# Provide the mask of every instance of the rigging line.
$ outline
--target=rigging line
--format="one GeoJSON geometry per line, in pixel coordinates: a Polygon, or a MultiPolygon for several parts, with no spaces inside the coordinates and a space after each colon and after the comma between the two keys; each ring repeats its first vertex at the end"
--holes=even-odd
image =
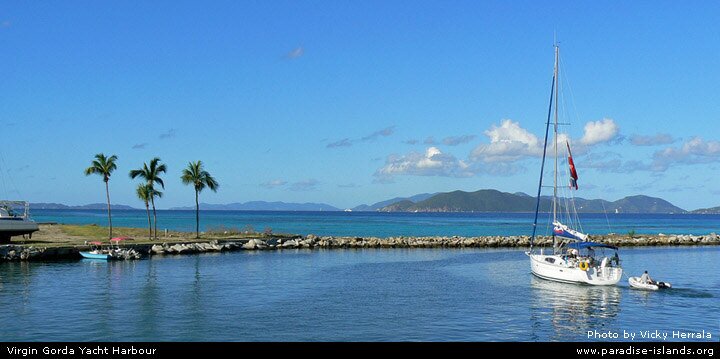
{"type": "MultiPolygon", "coordinates": [[[[563,193],[565,201],[565,212],[567,220],[566,224],[567,224],[583,233],[584,229],[580,220],[579,215],[577,209],[577,204],[575,200],[574,192],[568,183],[567,187],[563,185],[563,193]]],[[[566,159],[569,158],[570,154],[566,147],[564,150],[565,154],[564,161],[565,169],[565,173],[568,179],[571,177],[569,166],[569,162],[566,159]]]]}
{"type": "Polygon", "coordinates": [[[5,181],[5,177],[3,173],[5,167],[4,166],[0,166],[0,181],[2,184],[3,193],[5,198],[9,198],[8,196],[7,187],[5,181]]]}
{"type": "MultiPolygon", "coordinates": [[[[574,93],[571,85],[569,79],[568,72],[564,63],[565,62],[561,62],[562,65],[565,70],[564,69],[564,74],[563,79],[565,83],[565,87],[566,85],[570,94],[570,101],[572,105],[573,109],[575,113],[575,117],[577,121],[577,123],[580,123],[580,119],[579,112],[577,109],[576,103],[574,97],[574,93]]],[[[570,117],[569,115],[568,118],[570,117]]]]}
{"type": "MultiPolygon", "coordinates": [[[[562,188],[563,204],[564,205],[563,210],[563,219],[566,225],[573,227],[572,219],[571,218],[569,214],[570,208],[569,195],[566,193],[567,191],[566,187],[563,184],[562,188]]],[[[564,172],[567,173],[568,171],[567,165],[566,167],[564,163],[563,164],[564,172]]],[[[564,148],[563,151],[567,151],[564,148]]]]}
{"type": "MultiPolygon", "coordinates": [[[[573,221],[576,229],[580,230],[580,232],[585,232],[580,221],[577,209],[577,205],[575,199],[574,192],[568,183],[568,190],[571,196],[572,212],[570,215],[573,217],[573,221]]],[[[567,159],[570,157],[570,153],[567,147],[565,148],[566,153],[566,172],[569,179],[571,176],[570,172],[569,163],[567,159]]]]}
{"type": "Polygon", "coordinates": [[[548,212],[546,227],[546,230],[545,234],[546,236],[550,236],[553,231],[554,225],[553,227],[552,220],[552,213],[548,212]]]}
{"type": "Polygon", "coordinates": [[[536,234],[538,215],[540,204],[542,184],[547,148],[547,142],[549,131],[550,123],[550,119],[552,111],[552,103],[555,87],[555,72],[553,75],[551,88],[550,101],[547,118],[543,152],[541,166],[539,185],[537,193],[536,207],[534,220],[533,225],[533,230],[532,235],[530,241],[531,251],[536,234]]]}
{"type": "MultiPolygon", "coordinates": [[[[571,116],[568,103],[569,102],[574,111],[574,118],[579,124],[580,120],[579,115],[574,97],[574,93],[570,83],[567,69],[562,57],[560,60],[560,65],[564,68],[563,85],[565,85],[570,93],[570,97],[568,100],[564,90],[561,95],[558,91],[562,104],[562,110],[567,122],[571,122],[571,116]]],[[[570,194],[572,206],[572,213],[570,213],[570,209],[568,207],[568,216],[574,217],[567,222],[571,223],[575,222],[574,226],[582,232],[585,232],[580,221],[574,194],[570,188],[570,194]]],[[[570,154],[566,153],[566,158],[570,154]]],[[[571,137],[567,136],[568,140],[571,137]]],[[[569,179],[569,172],[568,177],[569,179]]]]}
{"type": "MultiPolygon", "coordinates": [[[[9,170],[5,163],[4,157],[1,151],[0,152],[0,181],[2,182],[3,190],[5,198],[10,198],[8,188],[5,179],[5,171],[9,171],[9,170]]],[[[10,180],[9,175],[8,173],[8,180],[10,180]]]]}
{"type": "Polygon", "coordinates": [[[2,162],[2,168],[7,168],[7,172],[6,170],[8,181],[10,184],[10,191],[8,192],[15,193],[15,195],[20,196],[20,193],[10,173],[12,173],[11,172],[10,168],[6,165],[5,159],[1,151],[0,154],[0,159],[2,162]]]}
{"type": "Polygon", "coordinates": [[[608,228],[608,233],[612,233],[612,231],[608,216],[607,211],[604,205],[604,202],[601,198],[600,200],[603,208],[603,212],[605,215],[606,220],[608,228]]]}

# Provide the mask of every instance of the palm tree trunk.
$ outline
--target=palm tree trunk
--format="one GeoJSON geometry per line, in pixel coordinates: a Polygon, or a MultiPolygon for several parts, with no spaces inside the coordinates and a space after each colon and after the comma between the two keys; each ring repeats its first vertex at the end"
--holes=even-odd
{"type": "Polygon", "coordinates": [[[196,238],[199,238],[199,197],[197,189],[195,190],[196,208],[196,238]]]}
{"type": "Polygon", "coordinates": [[[149,205],[148,201],[145,201],[147,217],[148,221],[149,235],[149,239],[152,239],[152,228],[150,214],[149,209],[149,205]]]}
{"type": "Polygon", "coordinates": [[[111,208],[109,192],[109,185],[108,181],[105,181],[106,187],[106,192],[107,202],[108,208],[107,206],[108,211],[109,229],[109,238],[112,238],[112,225],[111,212],[111,208]]]}
{"type": "Polygon", "coordinates": [[[151,199],[153,211],[154,232],[154,239],[157,239],[157,223],[156,210],[154,202],[154,196],[152,196],[151,199]]]}

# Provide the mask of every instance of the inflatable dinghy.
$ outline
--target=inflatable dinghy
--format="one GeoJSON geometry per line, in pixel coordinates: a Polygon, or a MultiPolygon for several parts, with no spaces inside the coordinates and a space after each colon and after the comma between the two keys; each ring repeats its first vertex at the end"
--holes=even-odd
{"type": "Polygon", "coordinates": [[[658,290],[662,288],[672,288],[671,284],[667,282],[658,282],[658,281],[651,283],[643,283],[640,279],[640,277],[630,277],[628,281],[630,286],[634,288],[646,290],[658,290]]]}

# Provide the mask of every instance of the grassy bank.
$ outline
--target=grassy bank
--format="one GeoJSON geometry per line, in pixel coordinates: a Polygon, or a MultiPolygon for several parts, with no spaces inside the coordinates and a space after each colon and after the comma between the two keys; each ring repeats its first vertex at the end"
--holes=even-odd
{"type": "MultiPolygon", "coordinates": [[[[157,240],[149,240],[146,228],[113,227],[113,235],[119,237],[130,237],[134,240],[119,243],[130,245],[155,244],[202,243],[216,240],[222,242],[237,241],[245,244],[248,239],[256,239],[260,245],[266,244],[271,248],[276,248],[278,241],[283,243],[287,240],[293,240],[298,247],[352,248],[359,247],[529,247],[529,236],[512,236],[444,237],[440,236],[418,237],[409,237],[403,236],[383,238],[373,237],[344,237],[326,236],[320,237],[312,235],[303,236],[248,232],[240,229],[223,228],[202,233],[200,239],[195,239],[195,233],[176,231],[160,232],[157,240]]],[[[40,231],[35,233],[31,240],[14,236],[10,244],[40,247],[72,247],[86,244],[91,241],[100,241],[106,244],[110,243],[107,237],[107,227],[94,225],[40,225],[40,231]]],[[[617,234],[593,236],[592,240],[618,246],[713,245],[720,245],[720,236],[714,233],[702,236],[682,235],[623,235],[617,234]]],[[[536,239],[535,245],[547,245],[552,243],[552,237],[542,236],[536,239]]]]}
{"type": "MultiPolygon", "coordinates": [[[[109,244],[107,227],[95,225],[72,225],[62,224],[48,225],[42,224],[38,232],[33,234],[31,239],[19,237],[12,237],[11,244],[19,245],[28,245],[48,247],[82,245],[90,241],[99,241],[109,244]]],[[[134,239],[127,243],[136,244],[144,244],[184,242],[201,242],[215,240],[257,238],[270,237],[263,233],[247,233],[229,229],[202,233],[200,239],[195,239],[195,233],[177,231],[159,232],[157,240],[148,239],[148,230],[144,228],[120,227],[113,227],[113,237],[129,237],[134,239]]],[[[290,235],[283,235],[273,234],[272,237],[290,237],[290,235]]]]}

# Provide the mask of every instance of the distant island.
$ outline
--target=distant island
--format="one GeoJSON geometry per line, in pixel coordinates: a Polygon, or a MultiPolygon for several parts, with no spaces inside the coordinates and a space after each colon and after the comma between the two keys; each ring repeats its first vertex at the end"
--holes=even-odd
{"type": "MultiPolygon", "coordinates": [[[[82,205],[68,205],[56,203],[30,203],[30,210],[41,209],[64,210],[107,210],[107,203],[97,203],[82,205]]],[[[130,206],[119,204],[113,204],[110,209],[117,210],[134,210],[139,209],[130,206]]]]}
{"type": "MultiPolygon", "coordinates": [[[[200,203],[199,206],[201,210],[226,210],[249,211],[342,211],[338,208],[324,203],[296,203],[276,202],[254,201],[249,202],[222,204],[216,204],[200,203]]],[[[169,210],[195,210],[195,206],[188,206],[186,207],[173,207],[169,210]]]]}
{"type": "Polygon", "coordinates": [[[720,214],[720,206],[716,207],[699,209],[694,210],[689,213],[696,214],[720,214]]]}
{"type": "Polygon", "coordinates": [[[402,201],[409,201],[414,203],[425,200],[439,193],[424,193],[408,197],[395,197],[395,198],[379,202],[369,205],[363,204],[352,208],[351,211],[361,211],[359,212],[368,211],[376,211],[380,210],[385,207],[402,201]]]}
{"type": "MultiPolygon", "coordinates": [[[[350,212],[494,212],[534,212],[537,198],[521,192],[511,193],[490,189],[484,189],[473,192],[459,191],[435,193],[423,193],[408,197],[398,197],[370,204],[364,204],[344,210],[350,212]]],[[[575,206],[578,213],[585,213],[682,214],[720,214],[720,207],[707,208],[687,211],[672,204],[664,199],[642,195],[635,195],[612,201],[596,199],[575,198],[575,206]]],[[[343,211],[343,209],[324,203],[305,203],[254,201],[223,204],[200,203],[200,210],[271,211],[343,211]]],[[[105,210],[107,205],[103,203],[98,203],[74,206],[56,203],[30,203],[31,209],[76,210],[105,210]]],[[[545,196],[541,198],[540,207],[541,211],[551,211],[551,197],[545,196]]],[[[112,204],[112,210],[134,210],[138,208],[120,204],[112,204]]],[[[171,207],[170,210],[195,210],[194,206],[171,207]]]]}
{"type": "MultiPolygon", "coordinates": [[[[384,212],[534,212],[536,204],[536,198],[523,193],[509,193],[488,189],[473,192],[457,191],[436,194],[424,200],[416,202],[406,199],[385,206],[377,210],[384,212]]],[[[622,213],[685,213],[688,212],[662,199],[648,196],[637,195],[623,198],[616,201],[609,201],[598,199],[589,200],[582,198],[575,198],[575,206],[577,211],[583,213],[601,213],[605,212],[622,213]]],[[[541,211],[550,211],[552,207],[551,197],[541,197],[540,207],[541,211]]]]}

